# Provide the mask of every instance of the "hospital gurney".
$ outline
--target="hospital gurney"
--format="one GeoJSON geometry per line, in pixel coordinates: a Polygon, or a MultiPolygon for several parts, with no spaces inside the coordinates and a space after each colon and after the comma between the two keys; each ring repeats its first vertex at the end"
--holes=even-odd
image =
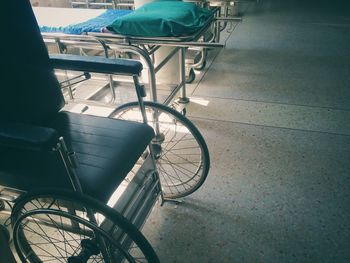
{"type": "MultiPolygon", "coordinates": [[[[186,77],[192,73],[192,80],[194,75],[193,68],[200,69],[205,62],[206,56],[204,55],[195,64],[189,65],[184,62],[182,57],[189,46],[202,50],[208,47],[223,47],[223,45],[216,43],[210,43],[214,41],[218,43],[218,37],[214,38],[214,34],[210,34],[210,39],[203,39],[199,44],[198,40],[215,26],[216,22],[222,19],[214,16],[216,16],[217,9],[212,12],[212,15],[199,31],[190,35],[183,37],[156,37],[150,38],[134,37],[112,34],[97,34],[96,28],[91,32],[89,27],[84,28],[84,30],[78,29],[77,33],[85,33],[96,36],[102,47],[106,56],[108,56],[108,50],[120,50],[121,46],[116,45],[133,45],[132,49],[136,49],[142,46],[142,50],[139,55],[145,62],[150,71],[150,75],[154,75],[174,56],[179,52],[180,66],[180,74],[185,68],[185,74],[180,75],[179,85],[174,90],[174,94],[184,86],[183,90],[185,91],[185,85],[182,80],[185,79],[184,83],[186,83],[186,77]],[[153,71],[154,65],[150,66],[148,61],[152,62],[153,55],[160,47],[166,45],[178,48],[162,61],[158,61],[153,71]],[[151,49],[147,49],[147,44],[152,45],[151,49]],[[151,41],[152,43],[142,42],[144,41],[151,41]],[[180,52],[180,43],[182,48],[180,52]],[[108,47],[106,44],[108,41],[108,47]]],[[[61,12],[60,17],[64,16],[71,20],[65,24],[76,24],[81,22],[72,20],[74,17],[73,12],[77,11],[77,17],[86,11],[77,9],[72,10],[62,9],[57,10],[48,8],[38,8],[34,10],[38,19],[39,25],[47,25],[41,27],[45,41],[46,40],[56,41],[57,46],[60,50],[60,52],[64,52],[65,43],[72,45],[78,45],[81,47],[83,42],[88,42],[87,38],[75,37],[72,35],[66,36],[62,34],[53,34],[51,33],[59,32],[77,35],[75,31],[68,27],[68,30],[61,30],[65,26],[59,23],[55,25],[55,20],[51,18],[57,16],[61,12]],[[57,30],[47,30],[49,27],[59,29],[57,30]],[[46,22],[45,17],[50,17],[46,22]],[[65,11],[69,15],[64,15],[65,11]],[[52,14],[48,16],[44,13],[52,14]]],[[[150,76],[149,79],[154,101],[156,101],[155,84],[153,81],[154,76],[150,76]]],[[[90,18],[101,14],[102,10],[87,10],[86,14],[90,14],[90,18]]],[[[173,99],[173,95],[168,97],[170,98],[163,103],[167,104],[173,99]]],[[[112,89],[112,84],[110,84],[113,98],[115,96],[112,89]]],[[[221,32],[216,30],[215,35],[221,32]]],[[[103,27],[100,23],[98,29],[103,27]]],[[[185,94],[182,98],[186,101],[185,94]]],[[[139,51],[133,50],[134,53],[139,51]]]]}

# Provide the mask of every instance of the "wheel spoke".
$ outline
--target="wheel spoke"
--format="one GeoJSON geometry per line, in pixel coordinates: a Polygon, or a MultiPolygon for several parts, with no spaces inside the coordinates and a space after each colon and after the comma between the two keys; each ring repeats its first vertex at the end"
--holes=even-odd
{"type": "MultiPolygon", "coordinates": [[[[45,196],[46,201],[40,202],[42,199],[34,198],[29,194],[29,200],[24,201],[22,200],[20,204],[16,204],[15,213],[13,214],[14,224],[14,243],[20,259],[32,262],[67,262],[70,257],[79,255],[83,248],[83,240],[89,240],[97,245],[101,248],[101,244],[105,244],[108,254],[113,258],[104,258],[105,254],[91,255],[87,262],[144,262],[148,263],[159,262],[153,250],[141,233],[138,232],[137,228],[127,221],[123,221],[120,215],[115,211],[111,210],[104,205],[96,203],[89,204],[82,196],[77,193],[70,193],[70,198],[59,196],[55,205],[50,204],[49,209],[46,204],[53,199],[45,196]],[[80,207],[86,207],[109,222],[114,223],[106,230],[88,219],[84,211],[80,211],[80,207]],[[73,212],[66,207],[79,208],[79,211],[73,212]],[[94,233],[99,238],[93,238],[90,233],[94,233]],[[132,246],[133,247],[129,247],[129,239],[132,246]],[[98,244],[98,240],[104,242],[98,244]],[[66,222],[70,222],[69,226],[66,222]]],[[[61,194],[62,189],[53,193],[48,193],[48,196],[61,194]]]]}
{"type": "MultiPolygon", "coordinates": [[[[186,196],[200,187],[206,178],[209,168],[209,156],[207,148],[203,138],[199,132],[187,118],[166,106],[146,101],[145,107],[149,123],[151,127],[155,127],[155,125],[159,125],[160,134],[164,137],[163,141],[159,143],[160,147],[159,156],[156,156],[156,163],[158,170],[164,196],[168,198],[174,198],[186,196]],[[155,112],[158,112],[158,119],[154,119],[155,112]]],[[[142,122],[142,117],[137,103],[129,103],[128,105],[122,106],[115,116],[122,119],[142,122]]]]}

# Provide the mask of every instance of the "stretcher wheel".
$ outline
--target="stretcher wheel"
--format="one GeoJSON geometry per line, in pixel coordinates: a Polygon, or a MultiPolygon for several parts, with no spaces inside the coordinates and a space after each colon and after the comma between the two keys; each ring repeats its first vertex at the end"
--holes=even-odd
{"type": "MultiPolygon", "coordinates": [[[[204,139],[196,127],[184,116],[180,113],[164,105],[152,102],[144,102],[145,105],[148,122],[155,130],[156,136],[152,141],[152,147],[162,187],[163,197],[172,199],[186,196],[192,193],[200,187],[204,182],[209,171],[210,161],[208,149],[204,139]]],[[[120,119],[131,120],[142,122],[142,117],[137,102],[132,102],[121,106],[114,112],[112,117],[120,119]]]]}
{"type": "Polygon", "coordinates": [[[151,246],[137,228],[115,210],[92,198],[73,192],[51,189],[47,191],[35,191],[24,194],[16,203],[12,212],[13,226],[13,240],[18,255],[22,262],[66,262],[70,263],[81,262],[153,262],[160,262],[151,246]]]}
{"type": "Polygon", "coordinates": [[[195,79],[196,76],[193,68],[191,68],[189,72],[189,74],[186,78],[186,83],[188,84],[192,83],[195,79]]]}

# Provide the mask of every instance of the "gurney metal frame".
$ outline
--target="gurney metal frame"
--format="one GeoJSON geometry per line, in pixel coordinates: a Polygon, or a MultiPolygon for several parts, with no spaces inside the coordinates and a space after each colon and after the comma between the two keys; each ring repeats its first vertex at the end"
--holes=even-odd
{"type": "MultiPolygon", "coordinates": [[[[181,89],[182,91],[180,98],[181,105],[185,104],[189,101],[186,95],[186,52],[187,48],[193,48],[198,49],[203,52],[200,61],[190,66],[193,68],[201,68],[205,59],[205,54],[204,50],[207,48],[221,48],[225,46],[218,43],[220,31],[219,25],[220,21],[238,21],[233,18],[217,17],[216,15],[220,8],[216,8],[213,12],[213,16],[207,21],[201,30],[192,35],[180,37],[133,37],[107,33],[88,33],[89,36],[93,36],[95,38],[88,38],[84,36],[69,35],[57,33],[42,33],[45,41],[55,41],[60,53],[64,53],[64,45],[75,45],[84,48],[84,43],[88,49],[93,47],[102,49],[107,58],[109,50],[117,50],[122,52],[127,49],[131,52],[142,58],[145,62],[149,70],[149,76],[151,95],[152,101],[157,101],[156,88],[156,73],[173,57],[178,53],[180,64],[179,72],[180,72],[179,82],[164,103],[166,106],[172,101],[178,91],[181,89]],[[172,52],[161,61],[159,61],[158,66],[151,65],[153,61],[153,54],[160,46],[171,46],[175,48],[172,52]],[[210,28],[214,28],[214,32],[209,40],[205,41],[199,40],[210,28]],[[147,44],[152,48],[146,48],[147,44]]],[[[111,76],[109,79],[112,97],[111,103],[115,101],[115,96],[111,76]]]]}
{"type": "Polygon", "coordinates": [[[122,9],[134,9],[134,4],[131,2],[126,1],[126,2],[121,1],[117,0],[105,0],[98,2],[100,1],[90,0],[82,0],[78,1],[74,0],[70,0],[72,8],[78,7],[81,8],[81,7],[88,8],[103,8],[122,9]]]}
{"type": "MultiPolygon", "coordinates": [[[[207,20],[202,29],[192,35],[177,37],[137,37],[106,33],[87,33],[101,40],[113,50],[114,44],[119,44],[139,47],[148,45],[153,47],[150,49],[144,49],[147,53],[147,55],[151,57],[157,49],[162,46],[169,46],[174,47],[173,51],[161,61],[157,63],[157,67],[150,67],[151,75],[155,75],[171,58],[177,54],[179,55],[180,66],[179,71],[180,73],[179,82],[172,92],[164,102],[165,106],[169,104],[175,96],[178,91],[181,90],[180,103],[185,105],[188,101],[186,93],[186,76],[185,78],[186,65],[185,61],[186,57],[186,50],[191,47],[196,48],[221,48],[225,45],[213,42],[218,39],[214,35],[220,32],[215,29],[213,36],[207,42],[199,41],[201,37],[203,37],[204,33],[211,29],[221,18],[215,17],[215,15],[218,9],[213,11],[213,16],[207,20]],[[152,68],[155,70],[152,72],[152,68]]],[[[154,94],[152,100],[156,101],[156,97],[154,94]]],[[[194,67],[198,67],[198,65],[193,65],[194,67]]],[[[146,60],[150,60],[144,58],[146,60]]]]}

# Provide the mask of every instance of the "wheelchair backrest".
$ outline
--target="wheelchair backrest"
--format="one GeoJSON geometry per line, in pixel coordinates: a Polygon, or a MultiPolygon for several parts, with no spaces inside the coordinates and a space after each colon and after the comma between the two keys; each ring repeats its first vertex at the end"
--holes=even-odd
{"type": "Polygon", "coordinates": [[[59,111],[64,106],[64,100],[60,88],[49,59],[47,50],[41,36],[40,31],[31,7],[29,0],[14,0],[1,3],[1,13],[2,21],[7,23],[2,25],[1,50],[0,56],[1,60],[1,76],[0,96],[1,100],[0,107],[0,121],[21,122],[41,124],[59,111]]]}

